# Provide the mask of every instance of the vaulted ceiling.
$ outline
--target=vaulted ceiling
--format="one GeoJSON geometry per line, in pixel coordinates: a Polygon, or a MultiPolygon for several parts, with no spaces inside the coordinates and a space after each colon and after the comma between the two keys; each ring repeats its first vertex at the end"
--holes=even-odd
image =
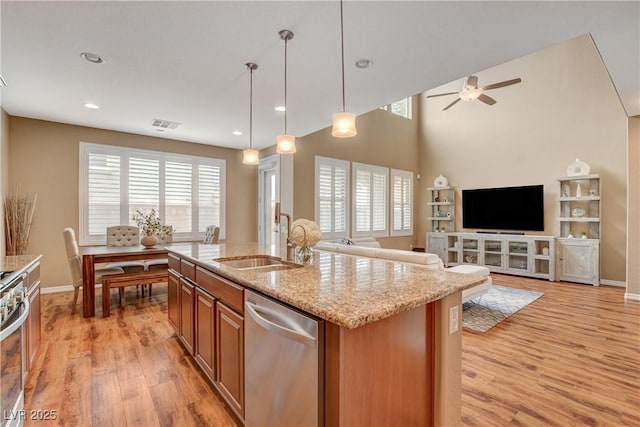
{"type": "MultiPolygon", "coordinates": [[[[254,145],[260,148],[272,145],[283,128],[283,113],[274,111],[274,107],[283,103],[284,45],[277,32],[286,28],[296,33],[288,48],[288,131],[299,137],[331,125],[331,114],[341,109],[339,3],[335,1],[271,1],[129,2],[121,1],[47,2],[1,1],[2,74],[9,85],[1,89],[3,108],[13,115],[244,149],[248,144],[249,112],[249,75],[243,64],[254,61],[260,68],[254,72],[254,145]],[[160,133],[151,125],[154,118],[181,123],[177,128],[160,133]],[[82,52],[96,53],[104,58],[104,64],[93,64],[80,58],[82,52]],[[100,105],[98,111],[82,107],[87,102],[100,105]],[[235,129],[244,132],[240,137],[232,134],[235,129]]],[[[629,116],[640,114],[640,2],[619,2],[570,1],[566,2],[344,1],[346,108],[358,114],[590,32],[629,116]],[[369,69],[358,69],[353,65],[361,57],[373,61],[369,69]]]]}

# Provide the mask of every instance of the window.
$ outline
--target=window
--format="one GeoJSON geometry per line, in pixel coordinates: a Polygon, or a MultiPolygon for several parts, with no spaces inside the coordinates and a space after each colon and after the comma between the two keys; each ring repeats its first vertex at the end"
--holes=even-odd
{"type": "Polygon", "coordinates": [[[384,110],[389,111],[394,114],[399,115],[408,119],[412,119],[411,108],[411,103],[412,97],[408,97],[403,99],[402,99],[390,104],[380,107],[380,108],[384,110]]]}
{"type": "Polygon", "coordinates": [[[410,172],[391,169],[390,173],[391,179],[391,200],[392,216],[391,225],[391,235],[396,236],[413,235],[413,227],[412,214],[413,206],[412,202],[413,190],[413,173],[410,172]]]}
{"type": "Polygon", "coordinates": [[[165,224],[174,226],[174,240],[195,240],[200,238],[208,225],[220,225],[220,237],[224,238],[224,198],[225,160],[174,154],[87,143],[80,143],[80,170],[80,244],[104,244],[106,226],[122,224],[136,225],[131,218],[137,209],[146,212],[155,208],[165,224]]]}
{"type": "Polygon", "coordinates": [[[353,236],[388,236],[387,220],[388,202],[388,185],[389,169],[382,167],[363,164],[353,162],[352,169],[353,182],[352,186],[353,204],[353,236]]]}
{"type": "Polygon", "coordinates": [[[349,224],[348,208],[349,198],[349,163],[348,161],[316,156],[315,163],[315,218],[323,235],[323,239],[335,238],[348,236],[349,224]]]}

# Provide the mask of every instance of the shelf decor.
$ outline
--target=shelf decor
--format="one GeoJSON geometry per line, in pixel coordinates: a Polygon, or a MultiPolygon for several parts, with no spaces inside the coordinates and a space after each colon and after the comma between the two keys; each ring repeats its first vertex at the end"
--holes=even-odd
{"type": "Polygon", "coordinates": [[[448,179],[445,177],[441,175],[439,175],[434,181],[434,187],[439,188],[443,188],[448,186],[448,179]]]}
{"type": "Polygon", "coordinates": [[[569,165],[567,169],[567,176],[584,176],[589,175],[590,170],[590,166],[586,163],[576,158],[576,161],[569,165]]]}

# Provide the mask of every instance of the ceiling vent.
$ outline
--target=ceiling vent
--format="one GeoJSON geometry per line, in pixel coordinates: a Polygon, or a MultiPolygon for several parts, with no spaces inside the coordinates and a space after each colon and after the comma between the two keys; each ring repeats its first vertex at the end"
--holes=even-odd
{"type": "Polygon", "coordinates": [[[156,128],[157,128],[157,130],[176,129],[177,127],[181,125],[181,123],[165,120],[157,119],[153,119],[152,126],[156,128]]]}

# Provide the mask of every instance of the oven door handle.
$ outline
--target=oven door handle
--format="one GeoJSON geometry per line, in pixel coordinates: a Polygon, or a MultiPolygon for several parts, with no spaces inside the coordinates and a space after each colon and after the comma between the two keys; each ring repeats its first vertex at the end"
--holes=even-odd
{"type": "Polygon", "coordinates": [[[26,319],[29,315],[30,308],[28,295],[23,300],[24,308],[22,312],[19,317],[4,329],[0,333],[0,341],[4,340],[4,339],[10,335],[23,325],[26,319]]]}

